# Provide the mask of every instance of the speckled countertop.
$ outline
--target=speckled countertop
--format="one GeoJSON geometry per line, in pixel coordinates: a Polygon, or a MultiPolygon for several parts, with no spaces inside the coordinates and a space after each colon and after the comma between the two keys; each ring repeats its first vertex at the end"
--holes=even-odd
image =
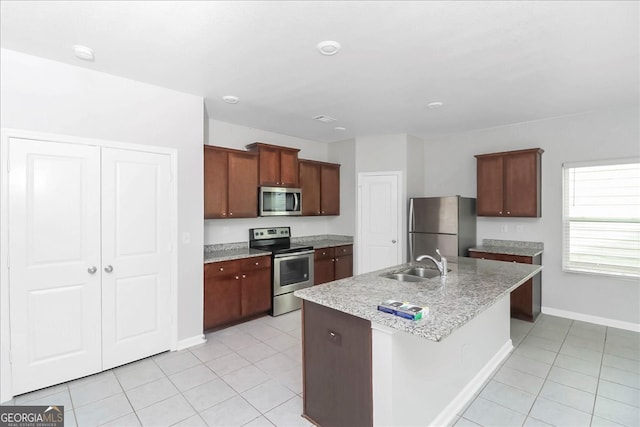
{"type": "Polygon", "coordinates": [[[469,251],[514,255],[534,257],[543,253],[543,243],[539,242],[516,241],[506,240],[483,239],[482,245],[474,248],[470,248],[469,251]]]}
{"type": "Polygon", "coordinates": [[[315,250],[316,249],[339,246],[344,245],[353,244],[353,238],[349,236],[329,235],[323,235],[319,236],[312,236],[296,238],[292,238],[293,243],[309,245],[313,246],[315,250]]]}
{"type": "MultiPolygon", "coordinates": [[[[205,245],[204,250],[204,264],[209,263],[261,256],[268,255],[272,252],[260,250],[252,249],[248,247],[248,242],[237,242],[232,243],[205,245]]],[[[294,238],[291,239],[293,243],[300,244],[311,245],[316,249],[343,245],[348,244],[353,244],[353,238],[349,236],[331,235],[321,235],[317,236],[310,236],[294,238]]]]}
{"type": "Polygon", "coordinates": [[[439,277],[427,279],[420,283],[402,282],[381,277],[381,274],[401,271],[413,265],[433,266],[429,264],[409,263],[297,291],[293,294],[300,298],[392,328],[400,330],[434,341],[440,341],[465,324],[540,271],[542,266],[458,257],[450,257],[449,267],[450,271],[444,281],[439,277]],[[429,314],[421,320],[413,321],[378,311],[377,304],[389,299],[400,300],[429,308],[429,314]]]}

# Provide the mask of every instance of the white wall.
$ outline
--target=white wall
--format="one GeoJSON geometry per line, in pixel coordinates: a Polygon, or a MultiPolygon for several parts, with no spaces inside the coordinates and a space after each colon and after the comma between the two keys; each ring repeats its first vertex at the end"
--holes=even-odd
{"type": "MultiPolygon", "coordinates": [[[[264,218],[260,218],[204,220],[204,244],[211,244],[249,241],[249,228],[284,226],[291,226],[292,237],[327,234],[336,234],[335,229],[329,229],[328,224],[334,217],[270,217],[264,218]]],[[[327,144],[290,136],[215,120],[209,120],[207,144],[222,147],[245,150],[246,146],[254,142],[258,142],[300,149],[299,158],[322,161],[328,161],[327,144]]],[[[341,167],[341,179],[346,168],[341,167]]],[[[340,163],[341,159],[337,159],[336,163],[340,163]]]]}
{"type": "Polygon", "coordinates": [[[354,139],[336,142],[328,144],[328,162],[341,164],[340,171],[340,215],[329,219],[327,226],[330,234],[334,234],[355,236],[357,190],[355,164],[356,160],[355,143],[354,139]]]}
{"type": "Polygon", "coordinates": [[[203,114],[203,98],[81,68],[2,49],[0,53],[0,110],[2,127],[173,148],[178,149],[178,236],[189,233],[190,243],[181,243],[178,248],[178,304],[178,339],[188,339],[202,334],[203,262],[202,246],[203,186],[202,174],[203,114]]]}
{"type": "Polygon", "coordinates": [[[446,194],[457,194],[476,197],[476,163],[473,155],[487,153],[539,147],[545,150],[542,156],[542,219],[478,218],[477,238],[479,243],[485,238],[544,242],[542,286],[542,303],[544,307],[640,325],[640,285],[637,280],[626,280],[572,273],[564,273],[561,268],[562,244],[562,163],[640,156],[639,110],[628,107],[593,112],[429,139],[425,143],[425,188],[427,196],[438,196],[446,194]],[[507,232],[500,232],[502,224],[508,228],[507,232]]]}

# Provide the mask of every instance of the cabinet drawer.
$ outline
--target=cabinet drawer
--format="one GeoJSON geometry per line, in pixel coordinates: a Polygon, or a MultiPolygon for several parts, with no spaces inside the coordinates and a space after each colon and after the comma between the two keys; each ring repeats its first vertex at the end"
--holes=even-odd
{"type": "Polygon", "coordinates": [[[498,261],[502,260],[502,255],[500,254],[491,253],[474,251],[470,251],[469,254],[471,258],[481,259],[494,260],[498,260],[498,261]]]}
{"type": "Polygon", "coordinates": [[[212,278],[224,276],[230,274],[239,272],[240,266],[238,260],[231,260],[229,261],[223,261],[205,264],[205,280],[208,278],[212,278]]]}
{"type": "Polygon", "coordinates": [[[530,264],[532,264],[532,257],[525,256],[513,255],[503,254],[501,259],[504,261],[511,262],[530,264]]]}
{"type": "Polygon", "coordinates": [[[345,245],[341,246],[338,246],[334,248],[335,253],[334,251],[335,256],[347,255],[353,253],[353,245],[345,245]]]}
{"type": "Polygon", "coordinates": [[[266,268],[271,268],[271,256],[261,256],[259,257],[254,257],[246,258],[241,260],[241,271],[244,272],[266,268]]]}
{"type": "Polygon", "coordinates": [[[314,255],[314,260],[320,260],[324,259],[331,258],[334,256],[334,248],[332,247],[328,247],[326,248],[316,249],[314,255]]]}

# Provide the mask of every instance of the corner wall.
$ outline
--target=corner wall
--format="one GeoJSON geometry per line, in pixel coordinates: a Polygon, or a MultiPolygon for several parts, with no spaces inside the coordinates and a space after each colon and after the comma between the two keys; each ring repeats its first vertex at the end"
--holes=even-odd
{"type": "Polygon", "coordinates": [[[558,310],[567,315],[576,314],[586,319],[616,322],[640,328],[640,286],[637,281],[574,273],[562,272],[562,163],[568,162],[611,159],[640,156],[639,112],[637,106],[592,112],[428,139],[425,142],[425,187],[427,195],[437,196],[446,193],[476,197],[476,164],[474,155],[479,154],[539,147],[545,150],[542,156],[542,219],[511,218],[478,218],[477,239],[479,244],[485,238],[511,240],[540,241],[544,243],[542,282],[542,304],[544,308],[558,310]],[[508,231],[501,232],[503,225],[508,231]]]}
{"type": "Polygon", "coordinates": [[[180,241],[178,250],[178,340],[184,340],[202,335],[203,261],[202,243],[203,189],[202,171],[203,117],[203,98],[91,70],[2,49],[0,53],[0,120],[2,127],[122,142],[174,148],[178,150],[178,234],[180,241]]]}

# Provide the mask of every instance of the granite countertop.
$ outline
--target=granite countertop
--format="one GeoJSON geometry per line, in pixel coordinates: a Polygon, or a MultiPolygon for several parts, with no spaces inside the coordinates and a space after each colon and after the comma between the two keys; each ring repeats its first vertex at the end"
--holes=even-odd
{"type": "Polygon", "coordinates": [[[438,277],[427,279],[419,283],[398,281],[381,277],[381,274],[400,271],[414,265],[433,267],[428,263],[409,263],[296,291],[294,295],[309,301],[368,320],[374,323],[396,329],[434,341],[440,341],[471,320],[541,270],[542,266],[460,257],[450,257],[449,267],[451,270],[445,280],[438,277]],[[377,304],[389,299],[398,300],[429,308],[429,314],[424,318],[415,322],[376,310],[377,304]]]}
{"type": "MultiPolygon", "coordinates": [[[[270,255],[272,252],[267,251],[252,249],[248,247],[248,242],[236,242],[232,243],[205,245],[204,250],[204,264],[208,263],[232,260],[259,256],[270,255]]],[[[318,236],[310,236],[294,238],[291,239],[292,243],[309,245],[317,249],[344,245],[349,244],[353,244],[353,238],[349,236],[331,235],[320,235],[318,236]]]]}
{"type": "Polygon", "coordinates": [[[483,239],[482,245],[474,248],[469,248],[469,251],[513,255],[533,257],[537,256],[543,253],[543,243],[539,242],[515,241],[505,240],[483,239]]]}
{"type": "Polygon", "coordinates": [[[308,237],[292,238],[292,242],[298,244],[310,245],[317,249],[353,244],[353,238],[349,236],[326,235],[324,236],[314,236],[308,237]]]}
{"type": "Polygon", "coordinates": [[[247,248],[224,249],[220,250],[206,251],[204,253],[204,262],[205,264],[209,263],[254,257],[269,255],[272,252],[254,249],[246,247],[247,248]]]}

